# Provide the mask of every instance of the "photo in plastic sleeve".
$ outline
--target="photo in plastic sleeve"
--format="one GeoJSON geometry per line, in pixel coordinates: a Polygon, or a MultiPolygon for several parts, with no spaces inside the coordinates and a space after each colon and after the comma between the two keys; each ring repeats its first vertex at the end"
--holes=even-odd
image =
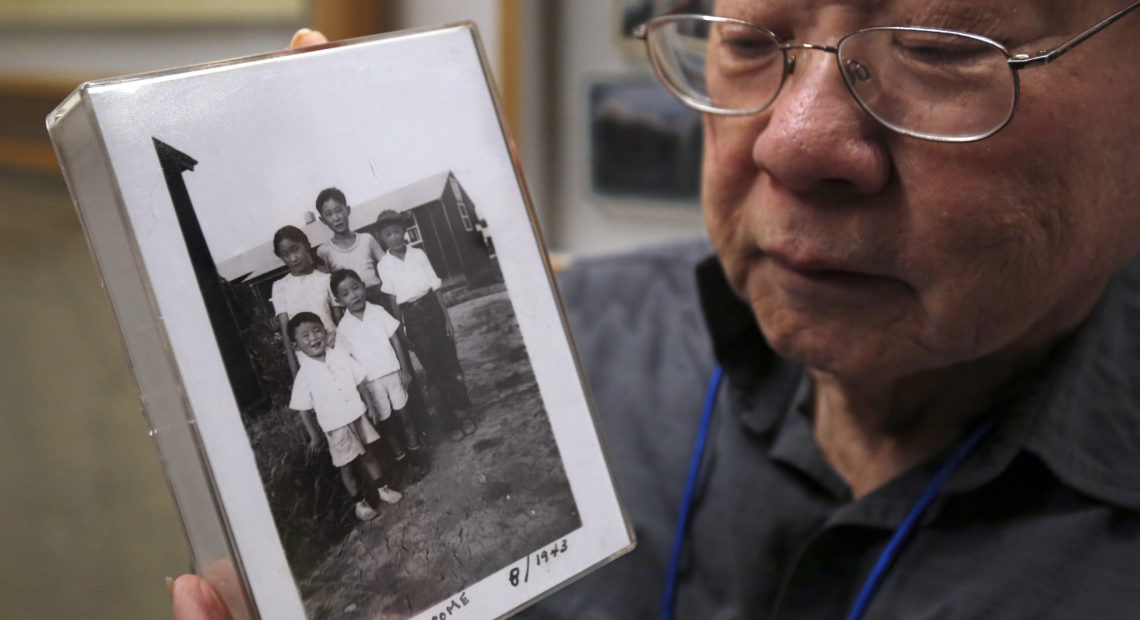
{"type": "Polygon", "coordinates": [[[473,26],[461,24],[92,83],[81,87],[54,116],[52,133],[123,334],[144,407],[199,571],[227,592],[240,583],[260,618],[501,617],[633,548],[633,532],[620,506],[519,171],[506,136],[473,26]]]}
{"type": "MultiPolygon", "coordinates": [[[[506,288],[496,245],[507,243],[484,218],[478,166],[451,167],[430,155],[466,137],[447,132],[435,108],[416,115],[353,117],[361,102],[323,103],[318,124],[296,125],[295,109],[271,91],[235,108],[257,109],[253,116],[234,110],[239,122],[195,132],[154,132],[152,152],[170,196],[288,565],[309,618],[406,617],[458,598],[466,587],[545,547],[568,552],[566,536],[582,525],[516,315],[514,298],[506,288]],[[296,149],[283,159],[283,145],[296,149]]],[[[355,96],[380,96],[357,85],[355,96]]],[[[478,161],[470,152],[450,163],[478,161]]]]}

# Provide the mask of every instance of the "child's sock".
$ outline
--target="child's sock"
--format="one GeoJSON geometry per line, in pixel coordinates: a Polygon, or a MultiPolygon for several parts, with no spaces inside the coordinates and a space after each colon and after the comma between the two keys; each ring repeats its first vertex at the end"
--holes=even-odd
{"type": "Polygon", "coordinates": [[[409,412],[407,407],[393,411],[392,418],[397,421],[398,429],[403,434],[404,443],[408,451],[415,452],[421,448],[419,434],[409,412]]]}
{"type": "Polygon", "coordinates": [[[387,419],[380,421],[380,432],[395,461],[402,461],[406,456],[407,450],[402,430],[394,412],[387,419]]]}
{"type": "Polygon", "coordinates": [[[382,502],[378,488],[374,485],[369,485],[371,486],[362,493],[364,500],[367,504],[375,510],[379,509],[382,502]]]}

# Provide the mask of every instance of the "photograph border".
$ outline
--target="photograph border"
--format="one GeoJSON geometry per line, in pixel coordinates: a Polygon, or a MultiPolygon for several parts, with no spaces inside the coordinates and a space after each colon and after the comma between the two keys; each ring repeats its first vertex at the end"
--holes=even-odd
{"type": "MultiPolygon", "coordinates": [[[[303,617],[298,599],[281,595],[290,587],[295,591],[263,494],[247,494],[251,478],[261,488],[249,446],[223,439],[240,416],[221,413],[237,411],[233,393],[209,388],[226,376],[200,297],[190,303],[174,291],[194,282],[189,256],[179,251],[169,226],[154,221],[153,168],[138,165],[138,136],[153,129],[132,130],[118,109],[166,81],[193,74],[206,75],[267,63],[314,64],[332,61],[334,57],[377,49],[395,42],[435,37],[466,39],[480,71],[514,186],[527,219],[504,227],[517,234],[525,228],[534,242],[525,252],[529,258],[503,261],[504,279],[521,291],[540,283],[551,295],[512,295],[519,316],[524,342],[550,344],[534,334],[560,334],[554,359],[532,364],[545,403],[577,402],[576,415],[549,406],[550,421],[584,526],[567,537],[573,547],[592,550],[592,555],[567,554],[565,560],[527,573],[534,576],[518,587],[509,584],[510,572],[531,559],[529,554],[466,590],[465,615],[499,615],[517,609],[545,592],[632,548],[633,534],[619,503],[594,424],[582,433],[582,415],[593,417],[565,318],[556,306],[557,294],[542,241],[537,232],[534,211],[504,127],[501,110],[474,27],[467,23],[329,44],[303,54],[286,52],[156,74],[89,84],[56,111],[52,134],[119,320],[139,385],[200,572],[210,575],[212,566],[202,566],[202,559],[225,557],[218,547],[228,547],[243,574],[257,610],[266,617],[303,617]],[[103,160],[86,171],[74,170],[90,158],[62,143],[69,123],[67,114],[85,115],[93,126],[71,131],[99,144],[103,160]],[[184,502],[202,496],[195,481],[184,482],[179,470],[191,472],[201,467],[215,499],[209,510],[184,502]],[[171,444],[156,435],[181,435],[174,443],[200,442],[200,451],[191,456],[164,448],[171,444]],[[164,356],[173,377],[155,378],[139,367],[157,359],[164,356]],[[181,412],[156,425],[161,416],[152,405],[182,402],[181,412]],[[127,333],[139,319],[158,341],[127,333]],[[117,180],[107,192],[99,173],[112,173],[117,180]],[[126,237],[131,247],[126,251],[106,247],[126,237]],[[93,213],[112,201],[115,215],[93,213]],[[140,235],[139,224],[145,221],[155,227],[140,235]],[[117,269],[133,265],[134,274],[118,274],[117,269]],[[219,541],[217,524],[229,535],[219,541]],[[179,394],[169,394],[170,378],[179,394]],[[609,486],[599,492],[603,479],[609,486]]],[[[416,617],[428,617],[457,603],[448,599],[416,617]]]]}

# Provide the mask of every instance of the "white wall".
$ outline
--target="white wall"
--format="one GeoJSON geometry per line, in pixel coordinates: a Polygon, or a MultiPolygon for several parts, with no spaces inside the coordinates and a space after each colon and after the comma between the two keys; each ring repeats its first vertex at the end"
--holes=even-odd
{"type": "Polygon", "coordinates": [[[407,28],[470,20],[477,24],[487,57],[494,64],[499,57],[499,0],[389,0],[388,4],[393,8],[393,27],[398,28],[407,28]]]}
{"type": "Polygon", "coordinates": [[[571,252],[588,254],[610,252],[704,234],[702,221],[696,208],[649,201],[619,200],[592,195],[589,188],[589,139],[588,94],[591,81],[598,78],[618,76],[643,77],[653,75],[645,55],[626,54],[617,47],[615,33],[618,28],[617,3],[612,0],[572,0],[559,3],[555,26],[559,35],[557,42],[558,75],[555,85],[559,94],[555,102],[560,156],[554,174],[557,178],[554,200],[558,209],[552,221],[552,246],[571,252]]]}

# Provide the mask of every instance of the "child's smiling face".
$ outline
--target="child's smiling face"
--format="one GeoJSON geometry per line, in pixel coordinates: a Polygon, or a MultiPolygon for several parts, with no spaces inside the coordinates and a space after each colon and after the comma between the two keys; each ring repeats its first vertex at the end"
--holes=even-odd
{"type": "Polygon", "coordinates": [[[349,231],[349,219],[350,207],[331,197],[323,203],[319,209],[320,220],[329,227],[335,234],[347,234],[349,231]]]}
{"type": "Polygon", "coordinates": [[[334,292],[337,298],[350,312],[357,313],[364,310],[366,302],[366,293],[364,285],[358,280],[352,277],[347,277],[339,283],[334,292]]]}
{"type": "Polygon", "coordinates": [[[404,235],[405,231],[402,226],[386,226],[379,231],[380,241],[390,250],[394,250],[399,251],[403,249],[405,245],[404,235]]]}
{"type": "Polygon", "coordinates": [[[306,244],[286,238],[281,240],[275,249],[278,256],[285,264],[293,275],[305,275],[309,273],[313,270],[312,258],[309,246],[306,244]]]}
{"type": "Polygon", "coordinates": [[[312,358],[320,358],[325,353],[327,346],[327,332],[322,324],[314,322],[304,322],[297,326],[294,332],[294,337],[296,345],[303,353],[312,358]]]}

